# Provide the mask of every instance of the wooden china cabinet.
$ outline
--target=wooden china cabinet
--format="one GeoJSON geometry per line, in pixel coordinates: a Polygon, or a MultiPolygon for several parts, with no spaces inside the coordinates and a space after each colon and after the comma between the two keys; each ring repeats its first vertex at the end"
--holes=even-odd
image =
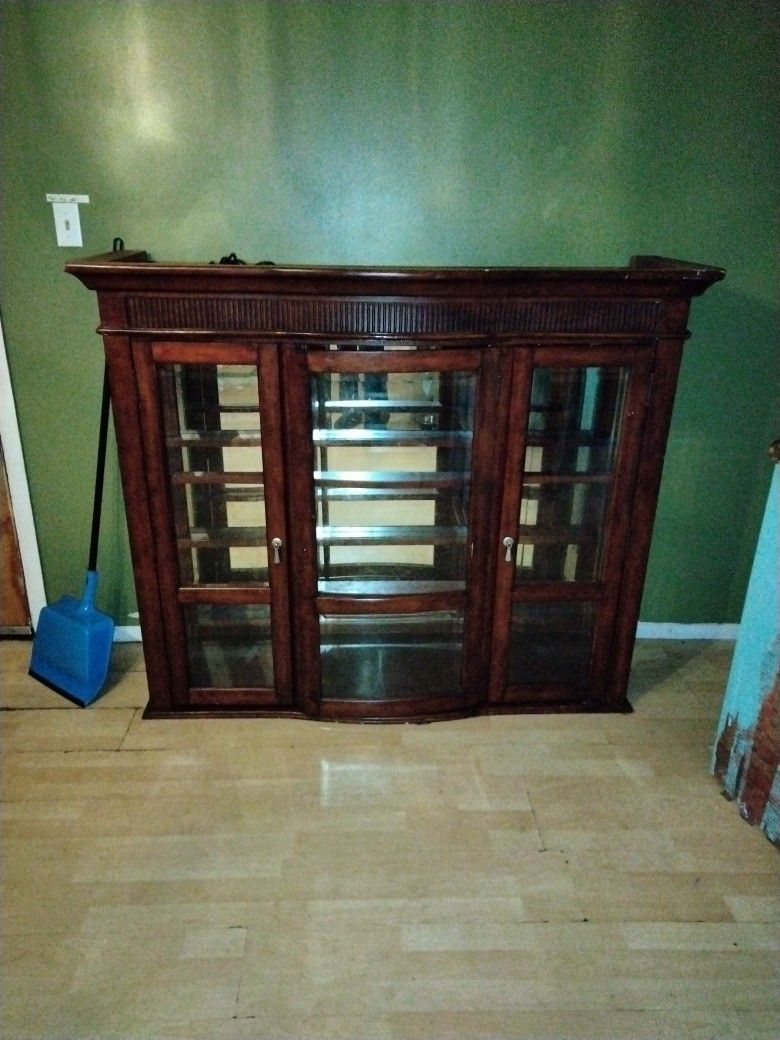
{"type": "Polygon", "coordinates": [[[152,263],[144,252],[122,251],[66,265],[97,296],[111,388],[150,692],[147,716],[275,714],[354,720],[421,720],[502,711],[627,710],[626,687],[669,421],[691,299],[725,275],[721,269],[654,257],[635,257],[626,269],[379,269],[152,263]]]}

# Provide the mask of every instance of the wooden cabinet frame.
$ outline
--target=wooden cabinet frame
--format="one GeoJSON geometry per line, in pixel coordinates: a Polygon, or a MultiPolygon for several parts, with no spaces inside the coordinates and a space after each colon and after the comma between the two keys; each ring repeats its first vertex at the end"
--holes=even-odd
{"type": "Polygon", "coordinates": [[[308,712],[334,718],[375,718],[378,709],[384,718],[472,713],[479,705],[487,662],[485,656],[484,607],[489,576],[483,564],[497,509],[493,491],[496,481],[495,441],[491,436],[494,414],[490,404],[500,393],[502,359],[497,348],[460,347],[457,343],[440,344],[438,350],[424,349],[391,353],[366,347],[359,352],[335,355],[321,343],[318,350],[289,344],[282,353],[285,365],[285,382],[288,389],[287,448],[295,487],[294,502],[314,502],[313,426],[305,389],[312,374],[373,372],[385,374],[471,372],[477,377],[477,394],[470,479],[471,488],[468,529],[469,558],[468,573],[462,590],[336,593],[319,593],[317,587],[315,520],[312,511],[299,507],[289,521],[296,531],[292,553],[297,576],[292,588],[296,603],[296,630],[307,664],[299,678],[299,695],[308,712]],[[317,616],[322,614],[345,615],[413,614],[461,609],[464,614],[465,631],[460,693],[435,699],[421,697],[362,703],[338,698],[323,700],[320,667],[320,637],[317,616]]]}
{"type": "Polygon", "coordinates": [[[526,452],[530,390],[534,369],[538,366],[555,366],[565,370],[610,365],[630,372],[612,484],[604,525],[605,536],[599,580],[562,582],[549,581],[513,586],[514,560],[508,561],[501,541],[494,554],[497,572],[490,689],[490,702],[496,706],[521,705],[527,710],[550,703],[603,706],[606,700],[606,686],[614,626],[631,522],[631,512],[654,359],[652,347],[608,345],[581,352],[564,347],[525,348],[517,345],[514,355],[512,403],[509,426],[515,437],[510,437],[506,453],[504,491],[500,523],[501,535],[513,538],[517,548],[519,503],[524,472],[523,459],[526,452]],[[580,686],[569,683],[550,683],[518,688],[513,696],[508,696],[505,679],[511,603],[593,603],[597,612],[588,681],[580,686]]]}
{"type": "Polygon", "coordinates": [[[187,367],[230,365],[250,366],[257,369],[262,421],[262,452],[258,451],[267,520],[267,545],[270,558],[272,537],[279,537],[284,548],[288,545],[279,377],[275,345],[246,342],[235,344],[198,343],[195,348],[179,341],[153,341],[133,338],[131,344],[138,396],[140,429],[148,494],[153,506],[150,517],[154,539],[156,572],[160,591],[161,615],[170,672],[171,694],[175,708],[197,708],[200,704],[230,708],[289,707],[292,702],[292,665],[289,604],[289,576],[286,547],[280,554],[279,564],[268,566],[268,586],[195,584],[182,575],[176,559],[176,527],[170,485],[166,472],[161,396],[157,376],[158,365],[177,364],[187,367]],[[200,605],[268,605],[272,611],[274,686],[221,688],[217,686],[199,687],[190,681],[182,607],[200,605]]]}
{"type": "Polygon", "coordinates": [[[108,365],[150,692],[147,716],[279,714],[365,720],[429,719],[501,711],[629,710],[625,694],[666,440],[691,299],[724,275],[716,268],[656,258],[635,258],[627,269],[349,269],[152,263],[145,253],[120,252],[72,263],[66,268],[97,292],[108,365]],[[381,474],[362,476],[315,469],[316,444],[456,444],[444,434],[402,433],[413,412],[435,407],[448,416],[448,374],[469,380],[462,417],[468,449],[433,447],[435,459],[468,460],[463,505],[436,488],[457,480],[450,474],[381,474]],[[459,560],[456,582],[323,580],[328,545],[423,539],[436,533],[426,572],[443,574],[459,560]],[[384,431],[335,435],[337,414],[349,414],[349,402],[311,398],[318,379],[356,379],[436,380],[441,400],[360,400],[363,417],[384,415],[384,431]],[[357,485],[354,500],[423,498],[433,523],[463,526],[348,528],[318,524],[317,513],[353,493],[332,488],[342,479],[357,485]],[[170,423],[221,423],[217,374],[235,366],[257,373],[258,404],[243,407],[260,426],[253,436],[174,434],[170,423]],[[588,393],[593,452],[610,450],[608,471],[589,473],[576,454],[588,438],[568,428],[588,393]],[[344,638],[329,649],[331,663],[366,656],[356,687],[323,677],[326,643],[320,618],[344,638]],[[550,638],[566,652],[549,672],[513,681],[508,656],[522,669],[550,638]],[[571,460],[554,471],[529,467],[528,447],[549,442],[571,460]],[[265,554],[261,569],[234,569],[236,531],[265,554]],[[236,528],[228,519],[231,495],[261,510],[262,526],[236,528]],[[222,460],[223,444],[256,445],[251,471],[237,473],[222,460]],[[386,688],[371,670],[392,657],[398,689],[386,688]],[[225,647],[226,663],[210,670],[207,646],[225,647]],[[535,377],[551,396],[543,407],[530,399],[535,377]],[[518,542],[534,546],[534,567],[517,558],[518,542]],[[530,509],[535,494],[534,529],[519,517],[530,509]],[[548,422],[546,440],[534,430],[548,422]]]}

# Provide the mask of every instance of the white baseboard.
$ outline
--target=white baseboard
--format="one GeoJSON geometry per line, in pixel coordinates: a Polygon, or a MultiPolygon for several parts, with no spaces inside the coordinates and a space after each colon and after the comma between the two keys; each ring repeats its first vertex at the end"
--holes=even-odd
{"type": "MultiPolygon", "coordinates": [[[[739,624],[721,624],[715,623],[693,624],[654,622],[638,622],[637,639],[697,640],[720,640],[735,641],[739,631],[739,624]]],[[[114,642],[141,642],[141,626],[129,626],[116,626],[114,634],[114,642]]]]}
{"type": "Polygon", "coordinates": [[[132,626],[115,626],[114,633],[113,642],[141,642],[141,630],[139,625],[132,626]]]}
{"type": "Polygon", "coordinates": [[[657,622],[643,622],[639,621],[636,638],[643,639],[693,640],[717,640],[736,641],[740,626],[736,624],[703,623],[693,624],[657,622]]]}

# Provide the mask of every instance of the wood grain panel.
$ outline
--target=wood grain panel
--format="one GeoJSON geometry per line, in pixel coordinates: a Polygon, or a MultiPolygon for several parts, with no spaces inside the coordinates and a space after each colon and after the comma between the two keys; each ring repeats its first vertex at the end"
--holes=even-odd
{"type": "Polygon", "coordinates": [[[0,446],[0,629],[30,631],[30,619],[21,557],[11,503],[10,494],[4,456],[0,446]]]}
{"type": "Polygon", "coordinates": [[[150,294],[127,297],[127,314],[131,326],[140,330],[157,329],[220,331],[248,330],[261,332],[393,335],[478,333],[617,332],[654,332],[663,310],[659,300],[559,299],[541,300],[517,299],[469,300],[392,299],[304,297],[183,295],[150,294]]]}

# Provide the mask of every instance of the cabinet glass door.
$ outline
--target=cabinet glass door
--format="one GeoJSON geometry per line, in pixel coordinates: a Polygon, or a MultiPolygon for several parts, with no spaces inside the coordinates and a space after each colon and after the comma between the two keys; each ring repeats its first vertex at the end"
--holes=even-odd
{"type": "Polygon", "coordinates": [[[159,466],[155,472],[170,506],[170,516],[156,516],[161,562],[170,554],[172,565],[160,569],[175,575],[174,593],[164,621],[179,684],[179,699],[190,705],[245,706],[282,703],[290,699],[289,636],[282,456],[278,410],[278,379],[275,357],[261,346],[202,346],[196,361],[184,360],[176,344],[154,344],[143,375],[156,389],[159,424],[149,434],[159,438],[159,466]]]}
{"type": "Polygon", "coordinates": [[[572,363],[563,350],[518,351],[515,361],[513,413],[518,421],[510,433],[498,569],[492,698],[498,700],[580,700],[585,686],[598,698],[601,680],[599,648],[608,640],[625,536],[635,461],[649,379],[649,361],[641,352],[597,350],[572,363]]]}
{"type": "Polygon", "coordinates": [[[228,364],[202,365],[173,363],[160,365],[158,373],[165,436],[166,456],[176,532],[177,557],[180,576],[188,585],[268,585],[268,559],[258,371],[254,365],[228,364]]]}
{"type": "Polygon", "coordinates": [[[628,367],[587,367],[537,366],[533,371],[518,522],[518,550],[516,554],[515,587],[530,581],[577,582],[598,580],[603,570],[606,510],[613,485],[629,375],[628,367]]]}
{"type": "Polygon", "coordinates": [[[478,389],[483,376],[480,352],[463,350],[423,350],[407,346],[384,349],[331,345],[309,354],[308,403],[312,419],[311,438],[314,562],[312,580],[315,586],[320,671],[318,696],[325,711],[334,702],[358,715],[412,713],[411,701],[433,704],[432,711],[461,709],[470,686],[464,657],[470,634],[467,588],[471,580],[474,497],[482,476],[474,451],[479,437],[478,389]]]}

